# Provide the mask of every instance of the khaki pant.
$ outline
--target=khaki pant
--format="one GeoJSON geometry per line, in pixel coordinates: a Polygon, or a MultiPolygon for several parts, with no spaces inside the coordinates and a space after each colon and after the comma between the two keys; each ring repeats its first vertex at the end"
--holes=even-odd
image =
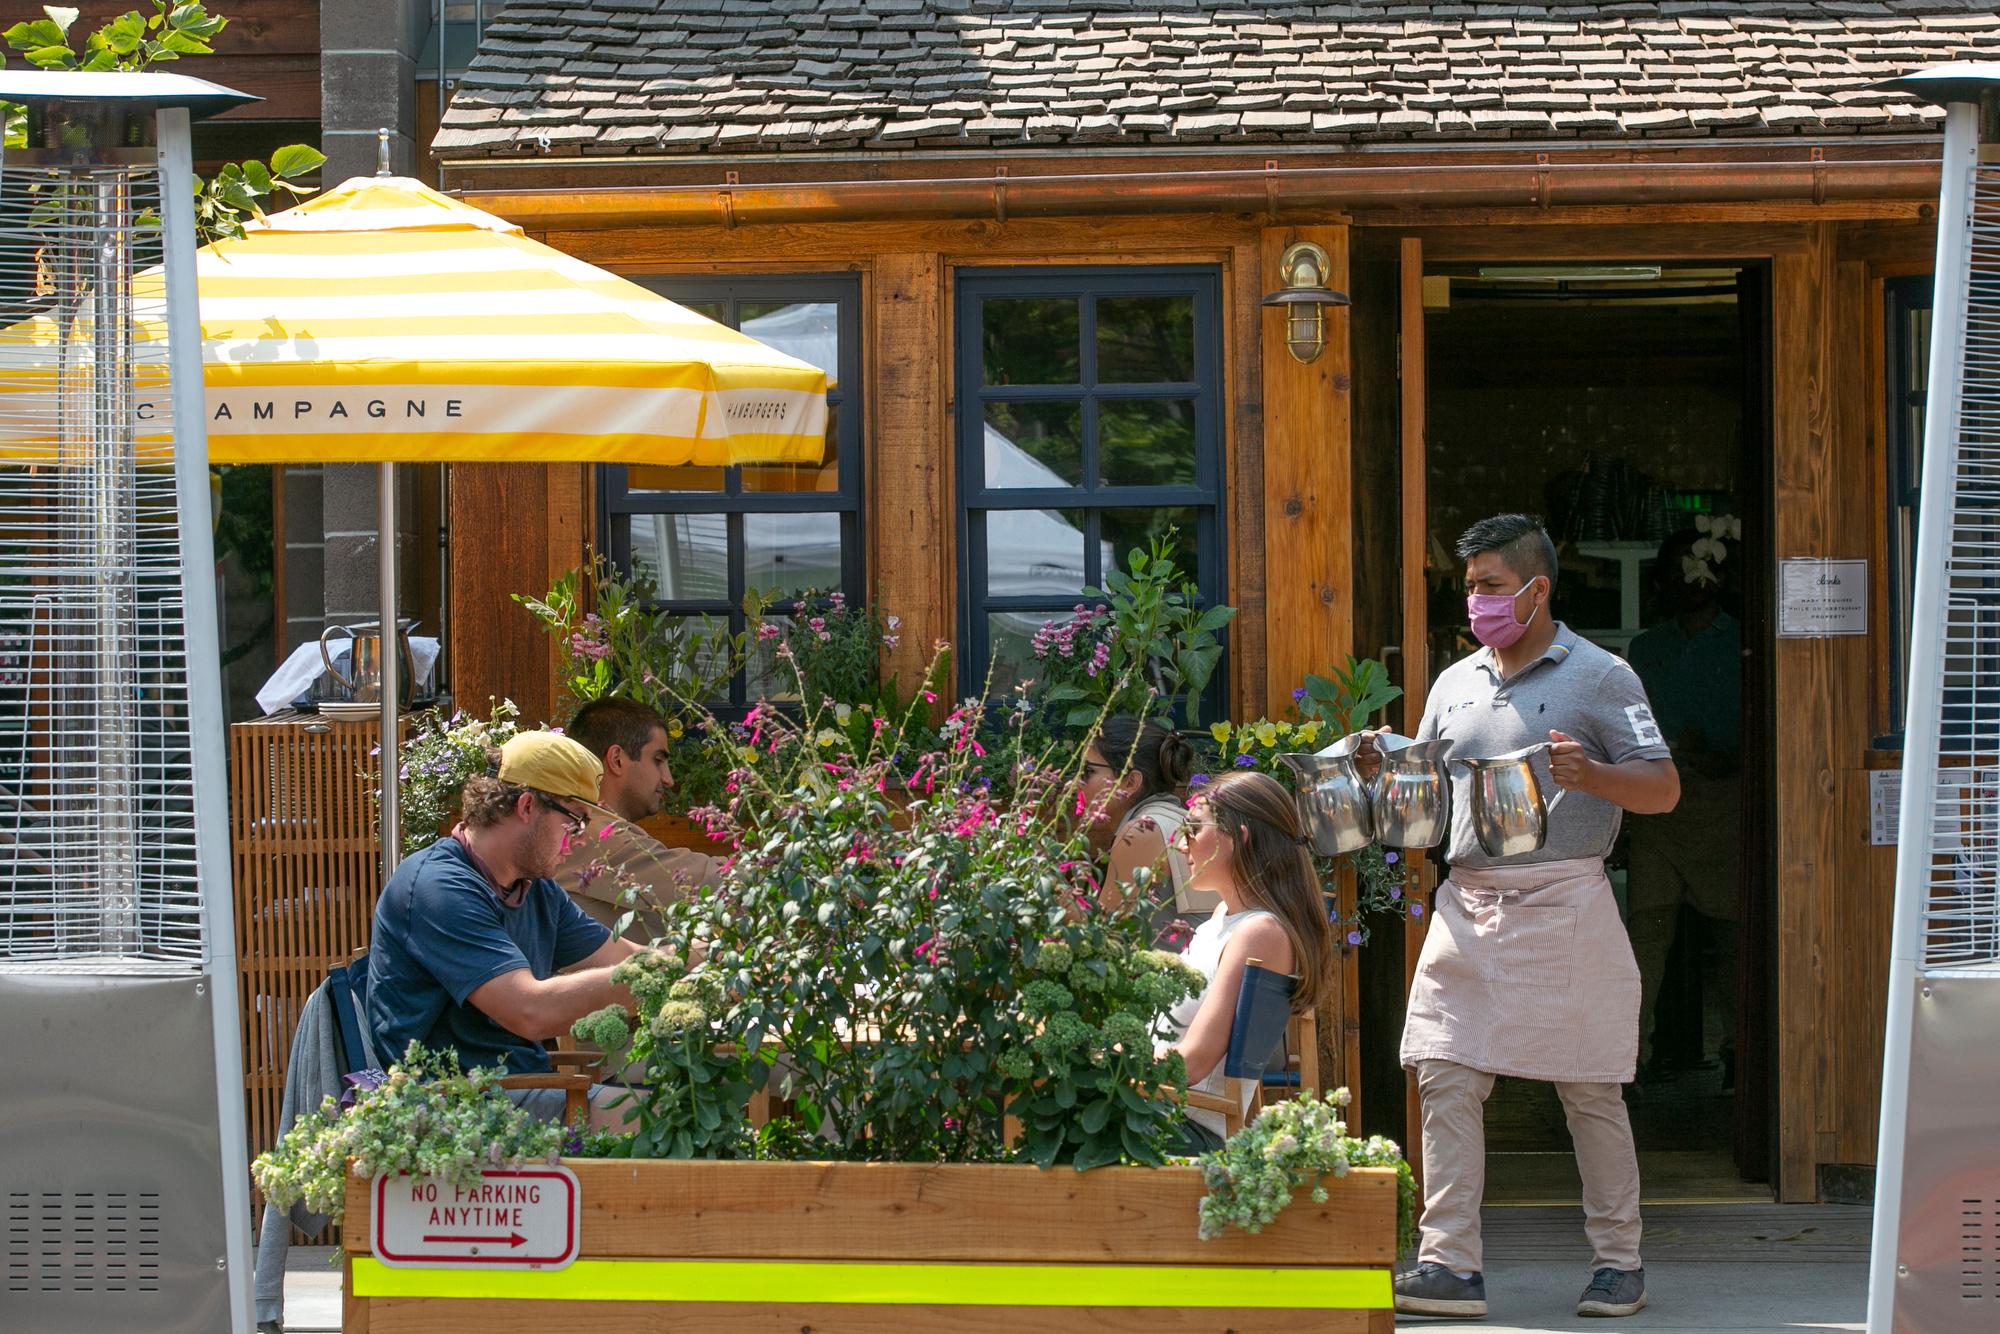
{"type": "MultiPolygon", "coordinates": [[[[1458,1272],[1481,1272],[1483,1267],[1480,1209],[1483,1201],[1486,1167],[1483,1108],[1496,1076],[1446,1060],[1419,1061],[1416,1070],[1420,1094],[1424,1204],[1418,1260],[1443,1264],[1458,1272]]],[[[1574,1143],[1581,1181],[1586,1234],[1595,1254],[1592,1268],[1640,1269],[1640,1184],[1634,1144],[1620,1085],[1612,1083],[1556,1083],[1574,1143]]]]}

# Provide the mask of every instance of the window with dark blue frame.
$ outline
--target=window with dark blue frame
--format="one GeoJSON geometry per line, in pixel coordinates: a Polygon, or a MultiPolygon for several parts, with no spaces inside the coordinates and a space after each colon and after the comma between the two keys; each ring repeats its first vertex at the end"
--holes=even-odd
{"type": "MultiPolygon", "coordinates": [[[[1225,597],[1219,274],[1212,268],[966,270],[958,278],[955,334],[959,503],[961,685],[966,694],[979,691],[991,661],[996,696],[1031,674],[1032,640],[1038,627],[1071,614],[1085,587],[1101,587],[1106,568],[1124,568],[1128,554],[1172,533],[1172,556],[1211,606],[1225,597]]],[[[1218,671],[1209,688],[1216,701],[1224,697],[1226,672],[1218,671]]]]}
{"type": "Polygon", "coordinates": [[[1885,383],[1887,540],[1886,555],[1887,621],[1889,636],[1887,697],[1889,733],[1878,744],[1900,748],[1904,731],[1911,632],[1911,599],[1913,593],[1934,282],[1929,274],[1885,280],[1885,383]]]}
{"type": "MultiPolygon", "coordinates": [[[[813,587],[860,597],[863,583],[861,526],[862,480],[860,396],[859,282],[851,275],[797,277],[726,277],[664,276],[637,279],[651,290],[829,372],[827,451],[819,464],[658,467],[611,465],[600,468],[600,544],[617,568],[641,571],[655,583],[655,606],[696,621],[707,615],[728,621],[733,631],[744,629],[743,603],[749,590],[761,590],[785,597],[813,587]]],[[[740,707],[759,697],[792,694],[768,660],[758,656],[732,684],[727,705],[740,707]]]]}

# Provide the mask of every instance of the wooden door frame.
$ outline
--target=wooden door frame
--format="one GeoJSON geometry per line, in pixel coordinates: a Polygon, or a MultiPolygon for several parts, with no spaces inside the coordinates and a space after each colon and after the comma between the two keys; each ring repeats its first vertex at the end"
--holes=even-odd
{"type": "MultiPolygon", "coordinates": [[[[1425,265],[1488,261],[1722,261],[1769,266],[1773,299],[1769,313],[1770,470],[1766,476],[1773,557],[1821,551],[1830,556],[1873,554],[1829,549],[1842,543],[1833,473],[1866,457],[1865,442],[1842,438],[1845,423],[1828,402],[1840,392],[1834,330],[1838,315],[1838,235],[1833,224],[1758,221],[1587,223],[1548,218],[1517,222],[1499,219],[1477,226],[1371,226],[1365,217],[1355,231],[1356,254],[1381,258],[1415,253],[1425,265]]],[[[1774,719],[1771,739],[1773,786],[1768,802],[1774,839],[1762,872],[1776,927],[1776,990],[1780,1027],[1771,1118],[1779,1146],[1773,1182],[1783,1201],[1810,1201],[1817,1195],[1814,1167],[1826,1135],[1813,1103],[1831,1095],[1820,1033],[1810,1020],[1825,989],[1823,956],[1812,919],[1819,899],[1841,880],[1845,865],[1834,812],[1815,820],[1810,813],[1832,771],[1863,763],[1830,739],[1846,735],[1829,715],[1840,706],[1824,684],[1849,679],[1844,641],[1784,640],[1769,646],[1770,677],[1784,699],[1820,683],[1816,704],[1782,749],[1774,719]]],[[[1406,652],[1415,618],[1406,593],[1404,633],[1406,652]]],[[[1414,1143],[1418,1124],[1413,1090],[1408,1132],[1414,1143]]],[[[1420,277],[1401,274],[1402,300],[1420,277]]],[[[1406,584],[1413,543],[1404,533],[1406,584]]],[[[1406,373],[1401,393],[1407,405],[1413,392],[1406,373]]],[[[1417,942],[1405,944],[1413,961],[1417,942]]]]}

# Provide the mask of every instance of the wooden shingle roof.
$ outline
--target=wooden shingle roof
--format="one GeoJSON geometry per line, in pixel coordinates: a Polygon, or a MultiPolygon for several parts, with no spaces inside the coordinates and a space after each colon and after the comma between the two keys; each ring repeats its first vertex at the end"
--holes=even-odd
{"type": "Polygon", "coordinates": [[[460,85],[433,146],[441,158],[631,153],[728,154],[839,150],[1161,149],[1306,143],[1694,139],[1730,136],[1906,135],[1933,132],[1942,112],[1871,85],[1907,71],[1956,59],[2000,57],[2000,14],[1989,0],[1863,0],[1570,4],[1412,3],[1231,4],[1189,0],[509,0],[460,85]]]}

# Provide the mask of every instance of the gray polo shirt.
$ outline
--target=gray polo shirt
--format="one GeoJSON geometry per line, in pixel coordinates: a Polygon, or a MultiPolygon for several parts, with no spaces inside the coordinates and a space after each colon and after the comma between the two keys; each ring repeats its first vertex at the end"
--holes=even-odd
{"type": "MultiPolygon", "coordinates": [[[[1670,758],[1639,677],[1625,661],[1579,636],[1561,623],[1548,650],[1503,682],[1492,649],[1483,649],[1450,665],[1431,686],[1417,740],[1450,739],[1454,757],[1490,758],[1549,740],[1550,730],[1560,731],[1582,743],[1590,757],[1607,763],[1670,758]]],[[[1505,860],[1514,865],[1606,856],[1616,838],[1623,811],[1600,798],[1572,791],[1550,815],[1549,835],[1542,850],[1505,860]]],[[[1470,818],[1471,778],[1466,771],[1454,770],[1448,860],[1455,865],[1479,867],[1497,864],[1480,847],[1470,818]]],[[[1546,798],[1557,793],[1544,752],[1532,761],[1546,798]]]]}

